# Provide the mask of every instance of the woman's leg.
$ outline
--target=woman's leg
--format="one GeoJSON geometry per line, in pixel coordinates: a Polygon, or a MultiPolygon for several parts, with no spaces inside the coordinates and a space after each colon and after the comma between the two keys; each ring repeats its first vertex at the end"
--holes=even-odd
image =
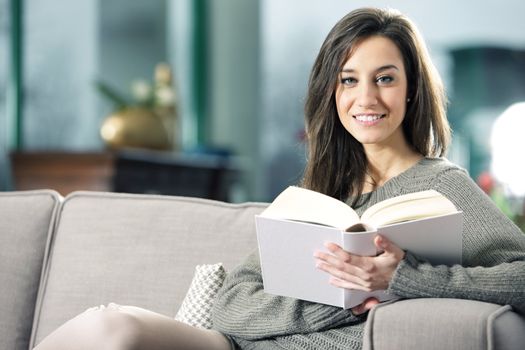
{"type": "Polygon", "coordinates": [[[34,350],[82,350],[87,349],[114,350],[140,350],[144,349],[167,350],[175,350],[179,349],[190,350],[230,350],[231,346],[227,338],[215,331],[196,328],[177,321],[171,318],[141,308],[111,304],[107,307],[94,308],[90,309],[67,322],[52,333],[36,346],[34,350]]]}

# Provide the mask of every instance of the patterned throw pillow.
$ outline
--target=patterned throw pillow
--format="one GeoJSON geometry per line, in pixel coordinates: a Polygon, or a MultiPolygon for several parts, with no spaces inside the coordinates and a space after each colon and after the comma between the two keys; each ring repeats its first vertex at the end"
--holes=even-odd
{"type": "Polygon", "coordinates": [[[223,283],[226,273],[225,269],[221,263],[214,264],[196,265],[195,274],[188,291],[174,319],[196,327],[209,329],[212,325],[211,318],[211,311],[216,296],[223,283]]]}

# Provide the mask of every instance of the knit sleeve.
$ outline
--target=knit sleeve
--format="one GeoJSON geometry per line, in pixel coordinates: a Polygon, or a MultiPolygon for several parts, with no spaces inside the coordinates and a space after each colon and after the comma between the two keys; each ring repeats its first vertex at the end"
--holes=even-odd
{"type": "Polygon", "coordinates": [[[264,292],[258,254],[255,252],[248,257],[244,263],[229,273],[216,299],[212,313],[213,328],[225,334],[249,340],[253,340],[305,333],[319,332],[355,322],[362,322],[362,317],[353,315],[350,310],[345,310],[336,307],[268,294],[264,292]]]}
{"type": "Polygon", "coordinates": [[[499,210],[488,196],[483,193],[464,171],[457,168],[451,168],[437,175],[434,188],[449,198],[464,215],[463,242],[463,265],[447,266],[433,266],[409,252],[396,270],[388,289],[390,293],[407,298],[427,297],[471,299],[501,304],[509,304],[525,315],[525,236],[518,227],[499,210]]]}

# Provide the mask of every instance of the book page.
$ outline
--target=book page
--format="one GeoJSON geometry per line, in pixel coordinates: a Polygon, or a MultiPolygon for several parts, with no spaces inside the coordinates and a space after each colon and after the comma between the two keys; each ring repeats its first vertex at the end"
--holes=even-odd
{"type": "Polygon", "coordinates": [[[407,221],[449,214],[458,212],[452,202],[438,192],[433,190],[428,190],[395,197],[378,203],[372,206],[365,211],[362,216],[362,221],[376,228],[386,225],[407,221]]]}
{"type": "Polygon", "coordinates": [[[462,211],[455,213],[385,226],[378,229],[378,234],[383,235],[400,247],[413,253],[427,260],[434,265],[438,265],[442,264],[450,266],[457,264],[461,264],[462,258],[462,247],[463,215],[462,211]]]}
{"type": "Polygon", "coordinates": [[[341,229],[345,229],[355,223],[359,222],[359,217],[352,208],[345,203],[329,196],[310,190],[294,186],[290,186],[277,197],[260,216],[272,218],[292,220],[305,222],[316,223],[341,229]]]}

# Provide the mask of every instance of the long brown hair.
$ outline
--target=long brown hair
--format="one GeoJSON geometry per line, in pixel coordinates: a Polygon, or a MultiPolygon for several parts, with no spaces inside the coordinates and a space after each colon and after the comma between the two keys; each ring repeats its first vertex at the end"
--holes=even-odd
{"type": "Polygon", "coordinates": [[[403,123],[403,131],[408,143],[417,152],[424,156],[441,156],[445,154],[450,138],[450,129],[446,116],[446,100],[441,80],[429,57],[426,46],[416,27],[408,18],[397,11],[373,8],[361,8],[351,12],[341,19],[332,29],[326,38],[314,63],[309,80],[305,108],[305,116],[308,151],[308,158],[302,186],[345,201],[351,195],[357,197],[362,194],[367,165],[367,159],[362,145],[344,128],[339,119],[335,99],[335,92],[340,71],[356,45],[364,39],[378,35],[389,39],[396,44],[402,55],[407,76],[407,96],[410,98],[403,123]]]}

